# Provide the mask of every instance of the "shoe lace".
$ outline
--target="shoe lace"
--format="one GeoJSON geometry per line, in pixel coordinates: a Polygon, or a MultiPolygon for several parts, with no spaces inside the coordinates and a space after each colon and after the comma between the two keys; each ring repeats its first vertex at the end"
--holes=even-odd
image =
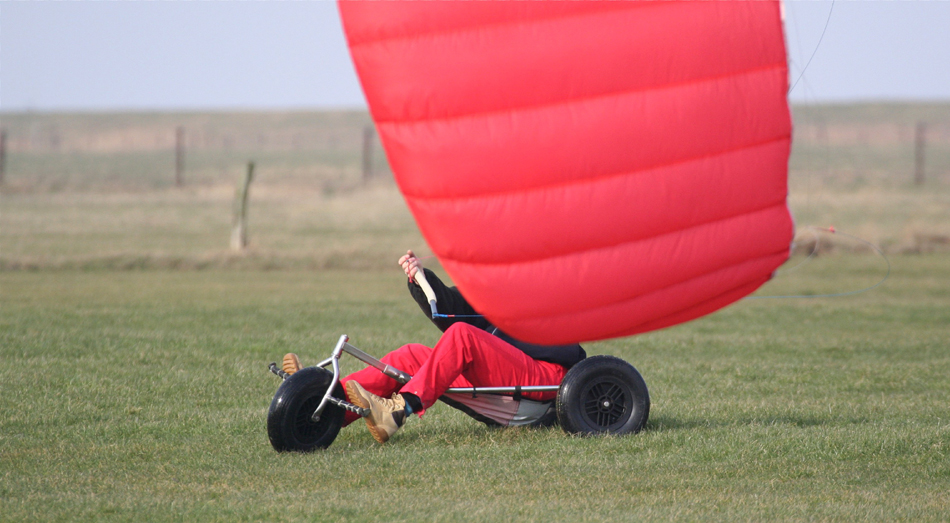
{"type": "Polygon", "coordinates": [[[386,399],[384,400],[389,408],[392,410],[401,410],[405,408],[405,400],[401,398],[398,393],[393,393],[391,399],[386,399]]]}

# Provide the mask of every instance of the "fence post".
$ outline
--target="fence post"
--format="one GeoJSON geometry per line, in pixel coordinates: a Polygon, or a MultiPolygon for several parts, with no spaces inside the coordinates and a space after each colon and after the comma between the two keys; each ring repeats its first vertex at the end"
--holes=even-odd
{"type": "Polygon", "coordinates": [[[915,161],[914,180],[916,185],[922,185],[925,180],[925,159],[926,137],[926,123],[922,122],[918,122],[916,126],[915,139],[915,161]]]}
{"type": "Polygon", "coordinates": [[[363,154],[362,156],[363,182],[366,183],[373,177],[373,141],[375,133],[374,129],[372,125],[364,126],[363,139],[363,154]]]}
{"type": "Polygon", "coordinates": [[[242,182],[237,189],[233,206],[233,211],[232,230],[230,242],[231,251],[243,251],[246,247],[248,243],[247,236],[247,208],[249,187],[251,183],[255,164],[252,162],[248,162],[246,172],[242,182]]]}
{"type": "Polygon", "coordinates": [[[181,126],[176,127],[176,152],[175,175],[175,183],[176,187],[183,187],[184,156],[184,149],[185,145],[184,140],[185,129],[181,126]]]}
{"type": "Polygon", "coordinates": [[[5,173],[6,151],[7,135],[6,130],[0,128],[0,184],[4,183],[5,173]]]}

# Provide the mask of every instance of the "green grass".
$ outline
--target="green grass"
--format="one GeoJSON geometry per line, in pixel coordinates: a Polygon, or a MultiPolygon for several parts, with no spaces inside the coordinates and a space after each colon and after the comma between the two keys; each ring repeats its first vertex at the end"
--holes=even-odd
{"type": "Polygon", "coordinates": [[[3,196],[0,217],[0,269],[72,268],[93,269],[245,267],[262,268],[333,268],[377,268],[394,266],[394,259],[409,246],[423,246],[422,237],[396,188],[388,183],[330,196],[304,187],[251,186],[249,212],[249,252],[237,256],[228,251],[234,190],[226,187],[143,193],[17,193],[3,196]]]}
{"type": "MultiPolygon", "coordinates": [[[[3,272],[0,281],[0,521],[111,520],[342,520],[589,521],[648,519],[785,520],[946,520],[950,503],[950,260],[942,255],[896,257],[889,282],[869,293],[840,299],[747,300],[696,322],[650,334],[588,345],[589,353],[621,355],[640,369],[650,387],[653,405],[647,431],[630,437],[575,438],[556,429],[489,429],[443,405],[410,422],[387,446],[378,446],[361,424],[344,429],[329,450],[309,455],[280,455],[270,450],[265,429],[266,409],[278,382],[265,365],[294,350],[309,363],[326,356],[339,334],[348,333],[354,344],[378,356],[408,341],[435,342],[438,333],[411,302],[396,268],[387,271],[3,272]]],[[[759,294],[818,293],[851,290],[874,282],[882,273],[881,260],[868,256],[836,256],[817,259],[767,285],[759,294]]]]}

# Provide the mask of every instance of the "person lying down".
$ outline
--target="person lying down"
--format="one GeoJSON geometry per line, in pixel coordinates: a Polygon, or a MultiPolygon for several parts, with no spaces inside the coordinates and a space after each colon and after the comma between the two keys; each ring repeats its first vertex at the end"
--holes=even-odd
{"type": "MultiPolygon", "coordinates": [[[[426,315],[444,333],[433,348],[416,343],[406,344],[382,357],[381,361],[414,376],[408,383],[402,384],[371,367],[351,374],[340,380],[348,402],[371,411],[364,419],[374,439],[381,444],[387,442],[412,413],[420,417],[440,398],[481,421],[488,422],[493,420],[443,396],[449,388],[549,385],[558,385],[569,369],[587,356],[580,344],[545,346],[528,343],[512,338],[492,325],[471,306],[457,288],[446,286],[432,271],[424,268],[411,249],[397,261],[408,278],[408,291],[426,315]],[[435,293],[440,313],[455,316],[449,318],[433,317],[425,294],[414,277],[422,270],[435,293]]],[[[289,375],[303,368],[299,357],[292,352],[284,356],[281,369],[289,375]]],[[[558,392],[523,392],[523,398],[538,401],[552,401],[558,392]]],[[[344,427],[359,418],[357,414],[347,411],[344,420],[344,427]]]]}

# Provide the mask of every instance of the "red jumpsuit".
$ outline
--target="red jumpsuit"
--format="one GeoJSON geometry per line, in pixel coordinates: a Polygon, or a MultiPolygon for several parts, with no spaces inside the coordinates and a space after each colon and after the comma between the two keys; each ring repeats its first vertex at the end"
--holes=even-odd
{"type": "MultiPolygon", "coordinates": [[[[429,407],[450,387],[468,387],[550,385],[559,385],[569,367],[587,355],[579,345],[544,347],[524,343],[506,338],[481,317],[465,320],[434,320],[444,333],[433,349],[420,344],[407,344],[381,358],[381,361],[414,376],[411,381],[403,386],[374,368],[368,368],[349,375],[341,380],[343,385],[350,380],[355,380],[367,390],[386,399],[396,392],[413,394],[421,400],[424,408],[420,415],[429,407]]],[[[425,275],[437,294],[440,312],[472,316],[474,311],[455,288],[448,288],[433,274],[427,270],[425,275]]],[[[410,283],[410,290],[422,309],[428,313],[429,307],[424,296],[415,284],[410,283]]],[[[556,392],[524,393],[525,398],[540,400],[554,399],[556,392]]],[[[360,417],[347,411],[345,425],[360,417]]]]}

